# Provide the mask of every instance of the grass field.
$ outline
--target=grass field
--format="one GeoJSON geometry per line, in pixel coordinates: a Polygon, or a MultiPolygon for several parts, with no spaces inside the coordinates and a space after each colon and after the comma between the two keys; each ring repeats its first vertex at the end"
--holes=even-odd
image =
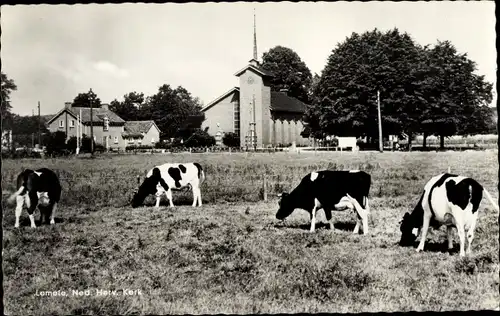
{"type": "MultiPolygon", "coordinates": [[[[3,220],[4,230],[3,241],[4,301],[6,314],[163,314],[363,312],[424,311],[495,309],[499,307],[499,236],[498,215],[485,199],[481,206],[472,257],[459,258],[457,236],[451,254],[446,249],[445,230],[430,230],[425,252],[417,254],[413,248],[399,248],[399,222],[404,212],[413,208],[426,181],[432,176],[449,168],[453,172],[474,177],[497,198],[497,151],[405,153],[338,152],[290,154],[197,154],[105,156],[94,159],[4,160],[2,167],[2,190],[13,191],[15,177],[22,168],[48,167],[58,171],[64,190],[55,225],[30,229],[27,214],[23,213],[20,229],[14,229],[14,206],[4,206],[3,220]],[[327,169],[363,169],[372,175],[370,232],[367,236],[351,234],[354,227],[353,214],[346,212],[334,213],[336,231],[332,232],[319,223],[316,233],[308,233],[308,213],[297,209],[285,224],[276,220],[277,202],[274,193],[292,189],[310,170],[327,169]],[[174,193],[175,208],[162,207],[158,210],[151,207],[135,209],[125,206],[137,184],[136,178],[158,163],[198,161],[204,167],[207,179],[201,188],[204,204],[200,209],[188,206],[192,201],[191,193],[174,193]],[[270,202],[263,202],[262,176],[267,175],[270,202]],[[42,296],[46,291],[58,291],[59,296],[42,296]],[[101,290],[117,291],[108,295],[98,295],[101,290]]],[[[324,221],[324,214],[320,211],[318,221],[324,221]]]]}

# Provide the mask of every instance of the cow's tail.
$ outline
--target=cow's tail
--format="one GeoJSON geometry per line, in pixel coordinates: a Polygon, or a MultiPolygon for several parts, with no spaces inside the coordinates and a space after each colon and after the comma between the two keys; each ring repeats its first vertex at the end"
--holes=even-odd
{"type": "Polygon", "coordinates": [[[493,208],[495,208],[497,212],[500,212],[499,206],[495,201],[491,195],[486,189],[487,188],[483,188],[483,190],[487,199],[488,199],[491,204],[492,204],[493,208]]]}
{"type": "Polygon", "coordinates": [[[17,196],[21,194],[25,189],[24,185],[23,187],[22,185],[20,188],[9,197],[8,196],[7,203],[9,204],[13,204],[17,196]]]}
{"type": "Polygon", "coordinates": [[[206,179],[205,176],[204,170],[200,170],[199,181],[200,186],[205,180],[206,179]]]}

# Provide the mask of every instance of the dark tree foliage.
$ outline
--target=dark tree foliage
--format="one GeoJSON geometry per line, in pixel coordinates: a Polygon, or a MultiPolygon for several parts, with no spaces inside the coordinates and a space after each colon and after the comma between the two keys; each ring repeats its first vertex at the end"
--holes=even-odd
{"type": "Polygon", "coordinates": [[[485,105],[491,101],[492,85],[475,73],[475,64],[464,55],[459,55],[450,42],[440,42],[432,48],[418,46],[407,33],[401,33],[396,29],[383,33],[376,30],[359,35],[354,33],[333,50],[318,82],[313,87],[313,105],[308,107],[305,117],[307,129],[312,135],[321,137],[326,135],[349,136],[367,136],[371,139],[378,138],[377,91],[380,95],[383,134],[407,135],[410,140],[418,133],[441,135],[441,145],[444,146],[444,137],[459,134],[463,135],[491,131],[491,115],[485,105]]]}
{"type": "Polygon", "coordinates": [[[12,92],[17,90],[17,86],[13,79],[9,79],[5,73],[1,71],[1,88],[0,92],[1,96],[1,105],[0,109],[1,113],[1,122],[3,130],[12,129],[12,115],[11,111],[12,107],[10,103],[10,96],[12,92]]]}
{"type": "Polygon", "coordinates": [[[198,128],[195,132],[184,141],[184,146],[189,147],[210,147],[215,145],[216,141],[214,137],[210,135],[205,131],[198,128]]]}
{"type": "Polygon", "coordinates": [[[120,117],[126,121],[130,121],[141,120],[141,109],[145,102],[145,98],[143,93],[138,93],[134,91],[127,94],[123,96],[124,101],[120,102],[115,99],[110,104],[110,110],[116,113],[120,117]]]}
{"type": "Polygon", "coordinates": [[[301,59],[292,49],[281,46],[277,46],[263,54],[263,59],[262,68],[272,72],[274,76],[271,81],[271,89],[274,91],[279,91],[282,89],[288,89],[288,94],[306,103],[309,103],[309,94],[312,82],[312,77],[311,72],[304,62],[301,59]]]}
{"type": "Polygon", "coordinates": [[[101,106],[101,101],[93,91],[90,91],[86,93],[79,93],[74,99],[72,105],[74,107],[90,107],[92,102],[92,107],[95,108],[100,108],[101,106]]]}
{"type": "Polygon", "coordinates": [[[232,147],[240,147],[240,138],[236,133],[232,132],[229,132],[225,133],[222,139],[222,141],[225,146],[232,147]]]}
{"type": "Polygon", "coordinates": [[[202,123],[205,119],[204,114],[201,110],[201,103],[197,98],[193,98],[189,92],[184,88],[180,86],[173,90],[169,85],[165,84],[159,88],[158,94],[148,97],[140,112],[141,119],[150,119],[155,121],[161,132],[160,138],[174,138],[178,137],[185,138],[191,135],[196,129],[200,128],[202,123]]]}

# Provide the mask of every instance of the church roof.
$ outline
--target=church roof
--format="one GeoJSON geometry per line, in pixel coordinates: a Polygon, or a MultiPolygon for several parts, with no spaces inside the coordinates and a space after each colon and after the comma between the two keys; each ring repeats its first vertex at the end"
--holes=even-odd
{"type": "Polygon", "coordinates": [[[272,77],[275,75],[271,72],[266,70],[259,66],[255,66],[255,65],[250,64],[239,70],[236,74],[235,72],[235,76],[239,76],[245,71],[248,69],[252,70],[257,73],[263,76],[268,77],[272,77]]]}
{"type": "Polygon", "coordinates": [[[282,92],[271,91],[271,111],[295,113],[305,113],[306,109],[306,104],[299,100],[293,97],[288,96],[286,93],[282,92]]]}
{"type": "Polygon", "coordinates": [[[212,107],[219,102],[236,91],[239,92],[239,87],[235,87],[233,88],[222,95],[205,106],[201,111],[205,111],[212,107]]]}

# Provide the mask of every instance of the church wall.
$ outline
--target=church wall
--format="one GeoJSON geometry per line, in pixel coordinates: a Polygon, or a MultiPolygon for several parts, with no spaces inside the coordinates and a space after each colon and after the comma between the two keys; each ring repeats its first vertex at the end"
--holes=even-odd
{"type": "Polygon", "coordinates": [[[217,123],[221,124],[220,125],[220,129],[224,132],[234,132],[234,105],[238,103],[238,93],[234,92],[223,99],[221,101],[205,111],[205,120],[202,124],[202,129],[209,127],[208,133],[214,137],[218,130],[217,123]]]}
{"type": "Polygon", "coordinates": [[[262,114],[261,118],[262,128],[262,147],[267,147],[273,144],[270,140],[271,132],[271,126],[270,122],[271,118],[271,113],[270,109],[271,101],[271,92],[270,83],[265,80],[264,79],[262,89],[262,114]]]}

